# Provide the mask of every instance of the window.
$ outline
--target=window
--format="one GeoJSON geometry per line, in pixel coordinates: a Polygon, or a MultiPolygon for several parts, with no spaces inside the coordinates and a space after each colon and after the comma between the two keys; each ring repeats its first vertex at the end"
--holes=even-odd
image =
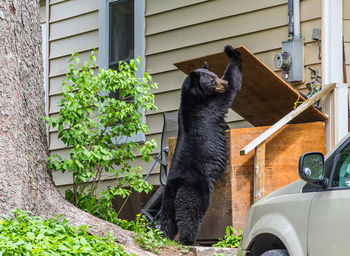
{"type": "Polygon", "coordinates": [[[120,60],[128,61],[134,57],[134,0],[120,0],[119,1],[111,2],[109,5],[109,44],[110,48],[109,53],[109,67],[113,69],[117,69],[117,65],[120,60]]]}
{"type": "Polygon", "coordinates": [[[144,18],[145,0],[99,0],[99,63],[100,67],[115,68],[115,65],[121,60],[127,61],[138,56],[140,56],[142,60],[140,74],[144,72],[145,65],[144,64],[145,40],[144,36],[145,24],[144,18]]]}
{"type": "MultiPolygon", "coordinates": [[[[99,0],[99,67],[104,67],[113,69],[117,69],[119,61],[128,61],[139,56],[141,57],[141,65],[138,71],[137,76],[141,77],[145,69],[145,58],[144,54],[145,50],[145,40],[144,36],[145,26],[144,16],[145,4],[145,0],[99,0]]],[[[145,141],[145,137],[144,134],[135,134],[130,140],[137,142],[145,141]]],[[[141,108],[140,111],[143,117],[143,121],[145,122],[145,113],[141,108]]],[[[117,93],[112,97],[118,97],[117,93]]]]}
{"type": "Polygon", "coordinates": [[[350,189],[350,144],[348,144],[339,154],[339,158],[338,158],[334,172],[332,183],[332,187],[349,187],[350,189]]]}

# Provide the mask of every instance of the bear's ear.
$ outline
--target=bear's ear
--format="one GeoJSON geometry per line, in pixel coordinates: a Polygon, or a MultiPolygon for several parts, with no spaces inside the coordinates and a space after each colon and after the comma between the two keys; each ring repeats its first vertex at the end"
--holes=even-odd
{"type": "Polygon", "coordinates": [[[189,75],[191,79],[195,79],[199,78],[199,74],[197,72],[193,71],[189,73],[189,75]]]}
{"type": "Polygon", "coordinates": [[[205,61],[202,67],[204,69],[209,69],[209,64],[205,61]]]}

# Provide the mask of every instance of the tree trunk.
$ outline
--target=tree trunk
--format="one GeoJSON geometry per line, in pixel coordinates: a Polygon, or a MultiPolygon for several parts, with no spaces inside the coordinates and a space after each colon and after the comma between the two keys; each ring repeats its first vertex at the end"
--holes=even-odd
{"type": "Polygon", "coordinates": [[[113,234],[116,242],[125,245],[125,250],[141,255],[154,255],[140,249],[135,243],[132,233],[124,230],[108,222],[99,219],[73,206],[62,197],[56,189],[46,168],[46,159],[48,155],[48,147],[46,137],[46,127],[42,120],[44,112],[43,67],[42,62],[41,35],[39,9],[39,0],[0,0],[0,7],[0,136],[0,215],[8,214],[17,209],[28,210],[38,215],[48,218],[62,213],[74,226],[84,224],[91,228],[91,233],[99,235],[106,235],[110,230],[113,234]]]}

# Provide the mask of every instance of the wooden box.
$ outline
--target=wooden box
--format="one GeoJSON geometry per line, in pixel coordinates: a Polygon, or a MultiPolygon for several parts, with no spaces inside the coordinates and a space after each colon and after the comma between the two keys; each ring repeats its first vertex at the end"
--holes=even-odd
{"type": "MultiPolygon", "coordinates": [[[[243,229],[247,213],[253,202],[254,174],[254,151],[241,157],[240,150],[262,133],[270,127],[259,127],[236,129],[232,129],[227,132],[228,159],[225,172],[222,177],[215,186],[212,196],[211,204],[203,220],[198,238],[199,242],[209,242],[225,235],[225,230],[226,226],[231,225],[239,229],[243,229]]],[[[316,151],[325,153],[325,131],[324,122],[312,122],[314,123],[292,124],[287,125],[266,141],[265,172],[265,183],[264,187],[265,195],[279,188],[299,179],[298,172],[298,162],[300,155],[307,152],[316,151]]],[[[169,161],[170,163],[176,142],[176,138],[169,138],[169,161]]]]}

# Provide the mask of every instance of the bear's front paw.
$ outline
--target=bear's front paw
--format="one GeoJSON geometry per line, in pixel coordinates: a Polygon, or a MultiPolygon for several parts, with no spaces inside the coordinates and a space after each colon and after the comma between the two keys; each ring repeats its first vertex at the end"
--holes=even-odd
{"type": "Polygon", "coordinates": [[[226,45],[224,49],[225,54],[231,59],[240,59],[240,53],[236,50],[230,45],[226,45]]]}

